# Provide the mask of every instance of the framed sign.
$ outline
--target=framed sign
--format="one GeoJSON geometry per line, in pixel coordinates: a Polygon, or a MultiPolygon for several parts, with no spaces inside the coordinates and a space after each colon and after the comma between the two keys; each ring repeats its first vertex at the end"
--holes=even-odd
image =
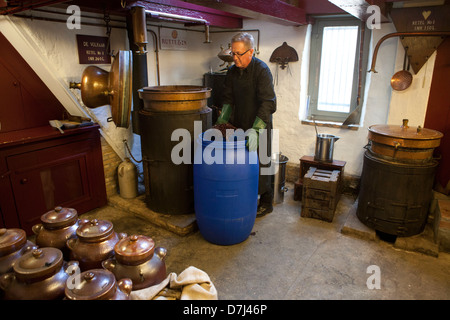
{"type": "Polygon", "coordinates": [[[79,60],[79,64],[111,64],[111,56],[108,54],[107,49],[108,38],[106,37],[86,35],[76,35],[77,41],[78,52],[79,60]]]}
{"type": "Polygon", "coordinates": [[[160,28],[159,30],[160,42],[160,46],[162,50],[188,50],[187,32],[184,30],[180,30],[168,28],[160,28]]]}

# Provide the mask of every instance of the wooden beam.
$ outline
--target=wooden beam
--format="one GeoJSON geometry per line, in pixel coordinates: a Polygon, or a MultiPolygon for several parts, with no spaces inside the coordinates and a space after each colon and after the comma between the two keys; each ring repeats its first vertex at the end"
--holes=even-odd
{"type": "Polygon", "coordinates": [[[179,15],[195,18],[205,19],[210,26],[226,28],[234,28],[238,29],[242,28],[242,16],[211,8],[177,0],[160,0],[150,1],[136,1],[132,2],[128,1],[127,3],[130,7],[135,6],[141,6],[148,10],[157,11],[179,15]]]}
{"type": "Polygon", "coordinates": [[[387,7],[385,4],[386,0],[328,0],[328,1],[364,22],[372,15],[372,11],[367,12],[367,8],[372,5],[377,5],[380,9],[380,23],[389,22],[387,11],[387,7]]]}
{"type": "Polygon", "coordinates": [[[186,2],[193,3],[217,9],[249,18],[255,19],[266,20],[276,23],[286,25],[303,25],[307,24],[306,13],[304,9],[298,7],[279,0],[252,1],[232,0],[186,0],[186,2]]]}

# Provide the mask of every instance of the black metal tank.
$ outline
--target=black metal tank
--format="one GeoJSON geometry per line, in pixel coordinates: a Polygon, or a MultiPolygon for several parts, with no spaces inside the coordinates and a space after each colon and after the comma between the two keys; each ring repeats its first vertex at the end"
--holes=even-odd
{"type": "Polygon", "coordinates": [[[194,213],[193,174],[193,160],[195,139],[194,132],[195,121],[201,121],[201,132],[209,129],[212,125],[212,110],[205,105],[212,89],[194,86],[159,86],[157,87],[147,87],[139,90],[139,97],[144,100],[144,108],[139,111],[139,126],[141,138],[145,191],[145,199],[147,207],[156,212],[168,214],[189,214],[194,213]],[[172,133],[177,129],[185,129],[189,131],[191,141],[191,163],[174,164],[171,157],[172,149],[181,141],[172,141],[172,133]]]}
{"type": "Polygon", "coordinates": [[[402,126],[386,125],[378,125],[369,127],[369,143],[364,155],[364,160],[361,178],[360,192],[358,200],[357,215],[360,221],[369,227],[387,234],[406,237],[421,233],[426,226],[432,194],[435,173],[438,162],[432,158],[432,149],[438,145],[442,134],[434,130],[418,128],[409,128],[406,118],[402,126]]]}

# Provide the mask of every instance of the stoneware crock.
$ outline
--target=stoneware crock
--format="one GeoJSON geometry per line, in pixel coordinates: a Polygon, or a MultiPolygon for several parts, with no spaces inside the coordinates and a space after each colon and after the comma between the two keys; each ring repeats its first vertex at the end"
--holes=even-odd
{"type": "Polygon", "coordinates": [[[110,271],[115,275],[116,279],[129,278],[133,281],[133,290],[137,290],[158,284],[166,278],[166,268],[164,260],[167,253],[166,248],[156,247],[153,239],[144,235],[133,235],[118,241],[114,248],[115,255],[112,257],[102,262],[102,266],[106,269],[110,271]]]}
{"type": "Polygon", "coordinates": [[[114,246],[120,239],[126,237],[127,235],[123,233],[117,234],[113,229],[113,225],[110,221],[94,219],[80,225],[76,231],[77,237],[67,240],[66,244],[70,251],[70,259],[73,260],[78,261],[81,271],[85,271],[91,269],[102,268],[102,261],[106,260],[114,255],[114,246]]]}
{"type": "Polygon", "coordinates": [[[64,208],[60,206],[54,208],[54,210],[49,211],[41,216],[41,223],[33,226],[32,229],[36,236],[36,244],[40,247],[54,247],[60,249],[63,253],[65,260],[69,260],[69,254],[70,252],[66,245],[67,240],[76,236],[76,231],[80,224],[89,221],[87,220],[82,220],[78,219],[78,215],[76,210],[72,208],[64,208]]]}
{"type": "Polygon", "coordinates": [[[114,274],[107,270],[103,269],[90,269],[92,270],[85,271],[81,273],[79,283],[72,286],[66,286],[65,293],[66,298],[70,300],[129,300],[132,287],[132,281],[129,279],[122,279],[117,282],[114,274]]]}
{"type": "Polygon", "coordinates": [[[26,238],[26,233],[24,230],[16,228],[7,229],[2,227],[0,230],[0,275],[13,271],[13,266],[16,260],[26,253],[32,250],[37,249],[37,246],[26,238]]]}
{"type": "Polygon", "coordinates": [[[13,267],[13,272],[4,274],[0,278],[0,287],[4,292],[4,298],[8,300],[51,300],[64,298],[64,293],[66,282],[70,275],[70,271],[69,266],[77,266],[75,260],[67,263],[63,260],[63,255],[60,249],[50,247],[39,248],[25,254],[17,260],[13,267]]]}

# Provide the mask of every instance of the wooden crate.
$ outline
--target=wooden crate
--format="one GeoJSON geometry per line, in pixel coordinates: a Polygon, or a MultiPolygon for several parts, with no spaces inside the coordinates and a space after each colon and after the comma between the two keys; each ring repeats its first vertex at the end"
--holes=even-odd
{"type": "Polygon", "coordinates": [[[303,179],[305,175],[308,171],[310,167],[314,167],[318,169],[329,170],[339,170],[340,172],[338,180],[338,184],[340,188],[340,192],[342,192],[343,186],[344,169],[347,162],[339,160],[334,160],[331,162],[323,162],[314,160],[314,156],[305,155],[300,158],[300,162],[299,177],[294,186],[294,201],[301,201],[302,196],[303,184],[303,179]]]}
{"type": "Polygon", "coordinates": [[[310,167],[303,179],[301,214],[302,217],[314,218],[330,222],[333,220],[335,211],[340,195],[339,180],[340,170],[325,170],[314,167],[310,167]]]}

